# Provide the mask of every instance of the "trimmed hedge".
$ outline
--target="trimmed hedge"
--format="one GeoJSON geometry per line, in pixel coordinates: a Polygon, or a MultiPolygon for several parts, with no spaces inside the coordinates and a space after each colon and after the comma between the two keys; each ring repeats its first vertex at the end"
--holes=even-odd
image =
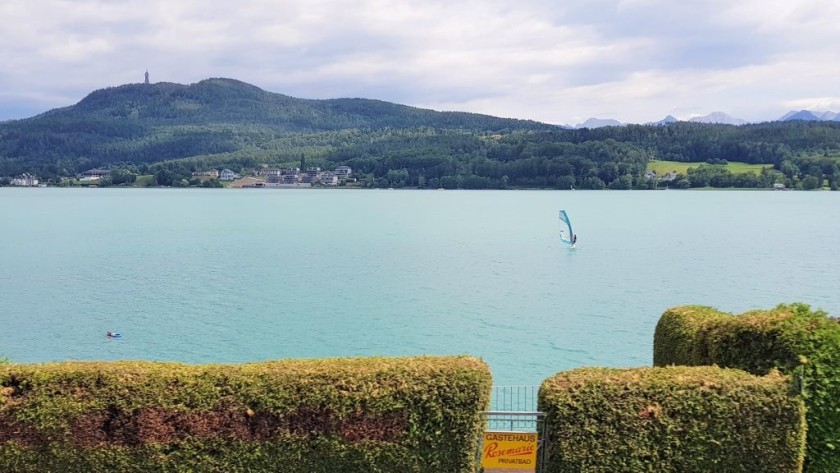
{"type": "Polygon", "coordinates": [[[681,365],[686,366],[708,365],[712,364],[708,353],[711,343],[708,339],[710,328],[720,325],[731,319],[731,314],[723,313],[711,307],[699,306],[682,306],[669,309],[661,316],[655,330],[653,352],[653,366],[681,365]]]}
{"type": "Polygon", "coordinates": [[[488,366],[479,359],[468,357],[417,357],[281,361],[238,365],[195,365],[143,362],[87,363],[75,362],[35,365],[0,365],[0,471],[29,472],[247,472],[270,471],[299,472],[474,472],[482,427],[480,412],[488,407],[492,382],[488,366]]]}
{"type": "Polygon", "coordinates": [[[805,304],[778,305],[772,310],[747,312],[738,317],[706,307],[688,306],[669,309],[662,316],[657,326],[654,341],[654,365],[661,366],[673,364],[688,365],[703,365],[714,364],[725,367],[739,368],[761,376],[773,368],[801,379],[804,384],[803,393],[807,407],[808,437],[805,471],[812,473],[840,473],[840,325],[821,311],[813,311],[805,304]]]}
{"type": "Polygon", "coordinates": [[[763,377],[753,376],[743,371],[710,367],[668,367],[628,369],[586,368],[560,373],[542,383],[539,393],[538,408],[545,413],[548,433],[546,472],[617,473],[705,472],[794,473],[802,471],[805,443],[805,409],[801,398],[791,391],[788,379],[777,372],[763,377]]]}

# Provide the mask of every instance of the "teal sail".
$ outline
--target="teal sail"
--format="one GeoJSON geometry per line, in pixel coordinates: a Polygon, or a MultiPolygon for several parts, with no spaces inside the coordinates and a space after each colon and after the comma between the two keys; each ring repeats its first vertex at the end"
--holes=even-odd
{"type": "Polygon", "coordinates": [[[571,222],[565,210],[559,210],[559,217],[562,222],[560,232],[560,239],[565,243],[573,247],[576,242],[577,237],[574,233],[571,222]]]}

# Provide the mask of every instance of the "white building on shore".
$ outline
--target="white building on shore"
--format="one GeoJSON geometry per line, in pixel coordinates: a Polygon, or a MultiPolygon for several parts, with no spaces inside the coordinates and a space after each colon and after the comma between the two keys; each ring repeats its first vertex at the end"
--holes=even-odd
{"type": "Polygon", "coordinates": [[[225,181],[230,181],[240,178],[239,174],[235,173],[229,169],[223,169],[219,175],[219,179],[225,181]]]}
{"type": "Polygon", "coordinates": [[[10,183],[12,186],[29,187],[37,187],[39,184],[39,180],[35,176],[25,173],[17,178],[12,179],[10,183]]]}

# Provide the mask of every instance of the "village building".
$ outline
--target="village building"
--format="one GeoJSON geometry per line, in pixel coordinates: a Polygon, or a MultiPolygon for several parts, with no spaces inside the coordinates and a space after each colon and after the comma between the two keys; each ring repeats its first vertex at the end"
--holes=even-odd
{"type": "Polygon", "coordinates": [[[283,174],[280,178],[280,183],[283,184],[294,184],[300,181],[297,174],[293,174],[289,173],[291,174],[283,174]]]}
{"type": "Polygon", "coordinates": [[[300,182],[309,183],[318,182],[318,179],[321,174],[321,167],[308,167],[303,174],[300,175],[300,182]]]}
{"type": "Polygon", "coordinates": [[[223,169],[220,174],[219,177],[220,180],[229,181],[231,181],[239,178],[240,176],[229,169],[223,169]]]}
{"type": "Polygon", "coordinates": [[[12,179],[10,183],[12,186],[29,187],[35,187],[39,185],[39,180],[35,176],[25,173],[17,178],[12,179]]]}
{"type": "Polygon", "coordinates": [[[338,177],[332,172],[324,172],[320,177],[319,181],[322,185],[333,186],[338,185],[338,177]]]}
{"type": "Polygon", "coordinates": [[[644,177],[649,180],[652,179],[657,179],[662,181],[669,182],[676,180],[680,175],[676,172],[669,172],[661,176],[660,176],[654,171],[645,171],[644,177]]]}
{"type": "Polygon", "coordinates": [[[110,175],[110,171],[101,169],[95,168],[84,172],[81,181],[97,181],[110,175]]]}

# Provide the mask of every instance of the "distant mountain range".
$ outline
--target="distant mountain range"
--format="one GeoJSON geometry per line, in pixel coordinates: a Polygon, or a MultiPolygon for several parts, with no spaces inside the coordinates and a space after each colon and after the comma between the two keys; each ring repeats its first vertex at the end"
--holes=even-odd
{"type": "MultiPolygon", "coordinates": [[[[802,110],[797,111],[791,111],[774,121],[840,121],[840,113],[829,111],[822,112],[818,111],[802,110]]],[[[718,111],[702,116],[693,117],[686,121],[696,123],[703,123],[737,125],[743,125],[749,123],[745,120],[718,111]]],[[[626,124],[614,119],[605,118],[589,118],[589,119],[574,126],[567,125],[563,127],[569,129],[596,128],[612,126],[624,126],[626,124]]],[[[648,122],[647,125],[665,125],[681,121],[670,115],[661,120],[654,122],[648,122]]]]}
{"type": "Polygon", "coordinates": [[[584,122],[576,125],[576,126],[572,128],[597,128],[611,126],[623,126],[624,124],[614,119],[601,119],[592,117],[588,119],[584,122]]]}
{"type": "MultiPolygon", "coordinates": [[[[722,112],[714,112],[704,116],[694,117],[686,121],[696,123],[705,123],[720,124],[739,125],[748,124],[746,120],[736,118],[722,112]]],[[[623,126],[626,124],[614,119],[589,118],[589,119],[575,126],[564,126],[569,129],[596,128],[612,126],[623,126]]],[[[680,121],[671,115],[668,115],[660,121],[645,123],[648,125],[666,125],[680,121]]]]}
{"type": "Polygon", "coordinates": [[[801,110],[799,111],[791,111],[778,119],[778,121],[791,121],[795,120],[808,121],[840,121],[840,113],[828,111],[826,112],[818,112],[806,110],[801,110]]]}
{"type": "Polygon", "coordinates": [[[723,112],[712,112],[711,114],[691,118],[688,122],[701,123],[714,123],[718,124],[741,125],[745,124],[748,122],[742,119],[733,117],[723,112]]]}

